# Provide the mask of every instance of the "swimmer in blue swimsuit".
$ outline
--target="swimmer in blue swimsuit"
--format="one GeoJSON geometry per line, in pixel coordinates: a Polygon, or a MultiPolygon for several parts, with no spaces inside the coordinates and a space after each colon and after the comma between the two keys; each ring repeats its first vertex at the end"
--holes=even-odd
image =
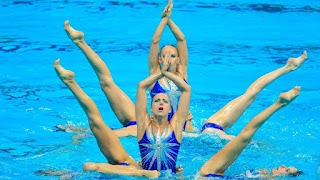
{"type": "MultiPolygon", "coordinates": [[[[136,120],[135,111],[135,105],[131,99],[126,95],[114,81],[111,73],[107,65],[99,56],[86,42],[84,38],[84,33],[80,31],[73,29],[68,20],[64,22],[64,28],[66,33],[73,43],[78,46],[80,50],[84,53],[89,63],[95,72],[100,82],[100,86],[106,97],[111,107],[116,116],[124,128],[116,130],[116,134],[120,137],[127,136],[136,136],[136,125],[133,124],[136,120]]],[[[184,36],[178,27],[174,23],[171,19],[168,25],[172,30],[178,41],[178,47],[181,59],[183,64],[186,64],[187,58],[186,44],[184,36]]],[[[167,5],[164,9],[163,16],[171,14],[172,10],[172,2],[173,1],[169,0],[167,5]]],[[[186,129],[190,129],[192,123],[187,123],[186,129]]],[[[166,18],[162,18],[163,23],[168,20],[167,16],[166,18]]],[[[181,65],[179,69],[185,69],[184,66],[181,65]]],[[[183,77],[186,79],[188,77],[183,77]]]]}
{"type": "MultiPolygon", "coordinates": [[[[174,22],[171,18],[172,8],[172,4],[171,0],[168,1],[169,6],[166,7],[162,13],[161,17],[162,17],[154,33],[151,41],[149,55],[148,59],[149,65],[149,75],[160,73],[161,71],[160,66],[166,53],[171,53],[169,71],[173,73],[181,78],[187,82],[188,80],[187,70],[188,64],[188,51],[187,44],[185,36],[178,26],[174,22]],[[177,47],[173,45],[165,45],[160,49],[159,43],[162,35],[166,26],[168,26],[170,30],[176,39],[177,47]]],[[[181,92],[179,90],[177,86],[171,81],[164,77],[155,82],[150,88],[150,94],[152,98],[158,93],[167,93],[169,97],[171,102],[172,110],[170,114],[168,119],[170,120],[177,109],[181,92]]],[[[192,115],[190,115],[185,124],[185,131],[189,132],[193,132],[193,127],[191,121],[190,123],[192,115]]]]}
{"type": "Polygon", "coordinates": [[[149,77],[139,83],[136,100],[137,132],[137,136],[142,162],[143,169],[150,170],[156,170],[160,171],[165,170],[170,170],[175,173],[176,171],[176,163],[182,137],[182,131],[185,120],[188,116],[190,100],[190,93],[191,89],[189,85],[179,77],[173,73],[169,71],[171,54],[168,52],[164,58],[162,67],[160,73],[150,75],[149,77]],[[150,109],[153,118],[151,119],[147,111],[148,100],[146,91],[159,79],[164,77],[167,78],[177,85],[181,93],[178,107],[176,112],[170,121],[168,121],[168,114],[172,111],[169,96],[165,93],[157,93],[152,99],[151,109],[150,109]]]}
{"type": "Polygon", "coordinates": [[[202,129],[202,133],[214,133],[218,135],[224,139],[230,140],[234,138],[234,136],[226,134],[225,131],[233,125],[240,117],[248,107],[252,104],[259,93],[269,84],[281,76],[295,70],[300,67],[307,58],[307,52],[304,50],[303,54],[296,58],[288,58],[286,65],[262,76],[253,82],[248,88],[245,93],[231,101],[205,121],[202,129]]]}
{"type": "MultiPolygon", "coordinates": [[[[295,99],[300,93],[300,86],[296,86],[287,92],[280,94],[278,100],[259,114],[249,121],[249,123],[244,127],[240,133],[207,161],[201,168],[199,172],[200,176],[206,177],[225,178],[224,175],[226,169],[234,162],[249,143],[254,135],[257,131],[274,113],[287,105],[295,99]]],[[[247,171],[247,177],[249,178],[254,176],[256,178],[274,178],[280,176],[297,176],[301,174],[301,171],[293,167],[280,166],[280,167],[274,169],[270,172],[265,170],[247,171]]]]}
{"type": "Polygon", "coordinates": [[[141,169],[134,159],[126,152],[121,143],[117,135],[105,124],[97,107],[93,100],[85,93],[77,83],[74,78],[74,72],[64,69],[60,64],[60,58],[54,62],[54,67],[58,76],[61,80],[70,90],[74,95],[86,114],[87,115],[90,128],[97,141],[99,147],[101,151],[108,161],[108,163],[99,163],[89,162],[85,163],[83,167],[84,171],[92,171],[101,172],[107,174],[116,174],[130,176],[145,176],[151,178],[156,178],[160,176],[159,172],[155,170],[147,170],[141,169]]]}

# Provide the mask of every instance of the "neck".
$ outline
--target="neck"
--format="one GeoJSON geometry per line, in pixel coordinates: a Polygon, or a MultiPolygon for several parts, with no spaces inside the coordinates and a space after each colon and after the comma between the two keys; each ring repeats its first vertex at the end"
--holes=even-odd
{"type": "Polygon", "coordinates": [[[161,129],[167,125],[168,123],[168,119],[167,121],[168,117],[166,116],[154,116],[153,124],[156,128],[161,129]]]}

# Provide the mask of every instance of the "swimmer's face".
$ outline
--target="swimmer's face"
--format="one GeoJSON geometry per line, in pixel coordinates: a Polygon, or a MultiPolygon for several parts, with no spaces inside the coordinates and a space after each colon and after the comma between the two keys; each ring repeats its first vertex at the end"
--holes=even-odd
{"type": "Polygon", "coordinates": [[[179,58],[177,49],[173,46],[169,45],[165,46],[164,46],[161,51],[159,59],[160,65],[166,57],[167,56],[169,56],[169,61],[170,65],[169,67],[169,71],[174,71],[172,70],[176,71],[177,67],[178,64],[180,60],[179,58]]]}
{"type": "Polygon", "coordinates": [[[168,95],[164,93],[158,93],[153,97],[151,107],[151,112],[155,115],[160,115],[164,116],[169,114],[171,112],[170,101],[168,95]]]}
{"type": "Polygon", "coordinates": [[[298,171],[298,169],[294,167],[287,167],[284,165],[282,165],[276,168],[272,169],[272,175],[280,176],[284,176],[297,173],[298,171]]]}

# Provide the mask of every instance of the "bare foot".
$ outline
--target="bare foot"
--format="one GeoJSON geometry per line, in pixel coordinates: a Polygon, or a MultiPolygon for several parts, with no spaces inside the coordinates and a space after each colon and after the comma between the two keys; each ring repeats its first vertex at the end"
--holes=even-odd
{"type": "Polygon", "coordinates": [[[287,92],[283,93],[280,94],[278,101],[280,103],[283,105],[286,105],[293,101],[300,93],[301,87],[299,86],[295,86],[295,87],[287,92]]]}
{"type": "Polygon", "coordinates": [[[294,70],[301,66],[303,63],[307,58],[307,51],[305,50],[302,55],[296,58],[289,58],[287,62],[286,67],[287,67],[291,70],[294,70]]]}
{"type": "Polygon", "coordinates": [[[54,61],[54,68],[56,72],[56,73],[63,83],[74,82],[74,72],[73,72],[69,70],[64,69],[60,64],[60,58],[58,58],[58,59],[54,61]]]}
{"type": "Polygon", "coordinates": [[[68,21],[67,19],[64,23],[64,29],[66,32],[69,38],[75,43],[84,42],[84,33],[80,31],[76,30],[71,26],[70,25],[69,19],[68,21]]]}
{"type": "Polygon", "coordinates": [[[143,174],[147,177],[150,178],[158,178],[160,176],[160,172],[159,172],[156,170],[145,170],[143,174]]]}

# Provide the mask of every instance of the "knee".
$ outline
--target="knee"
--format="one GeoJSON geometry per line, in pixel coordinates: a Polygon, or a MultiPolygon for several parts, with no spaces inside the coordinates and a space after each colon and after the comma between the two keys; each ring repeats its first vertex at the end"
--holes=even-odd
{"type": "Polygon", "coordinates": [[[245,97],[248,101],[253,102],[257,97],[258,91],[254,89],[250,89],[246,91],[244,95],[243,93],[243,97],[245,97]]]}
{"type": "Polygon", "coordinates": [[[253,134],[250,130],[246,129],[245,129],[243,130],[242,131],[238,136],[238,137],[241,141],[242,143],[247,144],[251,141],[252,137],[252,133],[253,134]]]}
{"type": "Polygon", "coordinates": [[[209,175],[209,173],[207,169],[208,168],[206,168],[203,166],[202,166],[199,171],[200,176],[205,177],[208,173],[209,175]]]}
{"type": "Polygon", "coordinates": [[[89,119],[88,123],[89,121],[89,126],[91,131],[94,132],[94,131],[98,125],[97,124],[95,121],[89,119]]]}
{"type": "Polygon", "coordinates": [[[83,171],[94,171],[98,168],[97,167],[95,163],[87,162],[85,163],[84,163],[83,167],[83,171]]]}
{"type": "Polygon", "coordinates": [[[253,94],[255,95],[251,95],[249,99],[250,104],[251,103],[257,98],[257,94],[253,94]]]}
{"type": "Polygon", "coordinates": [[[114,83],[112,78],[110,77],[106,77],[108,78],[101,78],[99,81],[101,89],[104,89],[109,87],[114,83]]]}

